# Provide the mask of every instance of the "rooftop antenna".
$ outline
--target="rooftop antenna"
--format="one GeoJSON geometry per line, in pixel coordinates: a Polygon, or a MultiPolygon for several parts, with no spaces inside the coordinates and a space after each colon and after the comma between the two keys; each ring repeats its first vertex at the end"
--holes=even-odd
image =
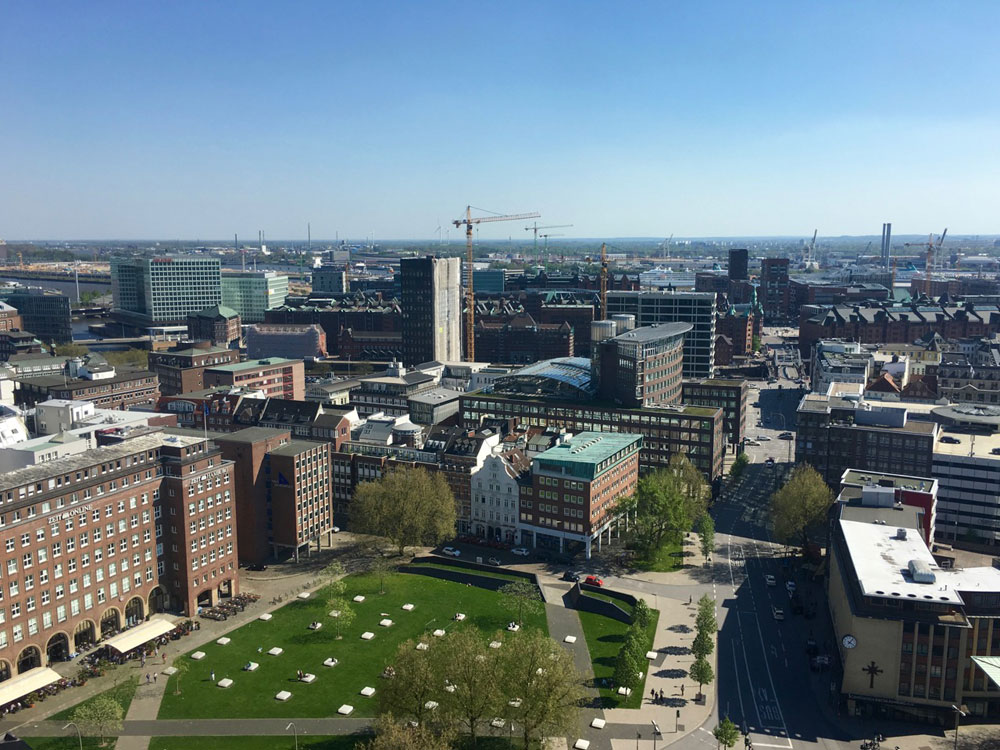
{"type": "Polygon", "coordinates": [[[311,251],[311,224],[307,222],[307,249],[311,251]]]}
{"type": "Polygon", "coordinates": [[[241,261],[242,271],[245,272],[246,270],[246,253],[245,249],[241,251],[239,246],[238,239],[238,234],[234,234],[234,248],[237,252],[241,252],[241,261]]]}

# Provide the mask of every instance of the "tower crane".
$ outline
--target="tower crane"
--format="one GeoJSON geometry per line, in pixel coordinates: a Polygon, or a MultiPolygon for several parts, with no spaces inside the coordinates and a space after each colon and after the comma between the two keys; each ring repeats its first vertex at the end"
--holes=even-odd
{"type": "Polygon", "coordinates": [[[948,231],[946,227],[935,244],[933,232],[930,234],[927,243],[905,243],[905,247],[914,246],[926,246],[925,274],[925,287],[924,291],[926,296],[931,297],[932,279],[932,271],[936,265],[935,260],[948,231]]]}
{"type": "Polygon", "coordinates": [[[812,260],[815,244],[818,233],[818,229],[815,229],[813,237],[810,243],[806,252],[805,260],[805,264],[807,267],[812,260]]]}
{"type": "Polygon", "coordinates": [[[547,244],[548,238],[553,237],[559,237],[566,236],[562,233],[545,233],[540,235],[544,241],[544,250],[547,255],[547,244]]]}
{"type": "MultiPolygon", "coordinates": [[[[538,226],[537,222],[533,222],[533,225],[529,227],[525,227],[525,231],[533,231],[534,239],[533,251],[536,258],[538,257],[537,250],[537,240],[539,236],[539,230],[567,228],[574,226],[572,225],[558,225],[538,226]]],[[[544,237],[547,235],[540,235],[544,237]]]]}
{"type": "Polygon", "coordinates": [[[497,215],[473,218],[471,214],[472,206],[467,206],[465,217],[453,221],[454,227],[459,228],[464,225],[466,232],[467,267],[466,294],[466,356],[468,361],[474,361],[475,305],[473,282],[473,227],[482,223],[521,220],[540,217],[540,212],[531,212],[519,214],[497,215]]]}

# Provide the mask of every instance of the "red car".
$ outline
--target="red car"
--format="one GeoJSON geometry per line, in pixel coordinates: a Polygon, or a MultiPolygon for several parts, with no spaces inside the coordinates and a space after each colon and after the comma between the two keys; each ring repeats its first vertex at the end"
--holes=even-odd
{"type": "Polygon", "coordinates": [[[585,583],[591,585],[599,587],[603,586],[603,580],[596,576],[592,575],[588,575],[585,580],[585,583]]]}

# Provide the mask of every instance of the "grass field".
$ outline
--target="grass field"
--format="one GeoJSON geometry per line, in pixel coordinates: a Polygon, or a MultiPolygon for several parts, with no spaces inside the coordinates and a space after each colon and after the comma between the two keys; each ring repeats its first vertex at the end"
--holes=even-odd
{"type": "MultiPolygon", "coordinates": [[[[290,731],[287,736],[216,736],[192,737],[156,737],[151,739],[148,750],[190,750],[195,747],[211,748],[213,750],[295,750],[295,739],[290,731]]],[[[313,736],[299,732],[297,744],[298,750],[352,750],[368,739],[354,735],[330,736],[313,736]]]]}
{"type": "Polygon", "coordinates": [[[682,547],[680,543],[672,543],[668,542],[647,556],[636,556],[631,563],[637,568],[644,571],[669,572],[680,569],[683,564],[684,559],[681,555],[682,547]]]}
{"type": "Polygon", "coordinates": [[[100,696],[116,696],[123,707],[123,716],[127,714],[129,708],[138,686],[138,678],[134,675],[128,675],[119,685],[106,690],[64,710],[50,716],[49,720],[55,721],[70,720],[72,713],[82,706],[90,703],[100,696]]]}
{"type": "Polygon", "coordinates": [[[581,590],[581,595],[590,597],[606,601],[615,605],[630,615],[632,614],[633,608],[629,603],[601,592],[598,592],[586,590],[581,590]]]}
{"type": "MultiPolygon", "coordinates": [[[[37,737],[33,736],[24,738],[33,750],[79,750],[80,745],[76,733],[71,729],[70,734],[60,737],[37,737]]],[[[98,737],[83,736],[83,750],[101,750],[100,741],[98,737]]],[[[112,738],[105,747],[105,749],[114,747],[114,739],[112,738]]]]}
{"type": "MultiPolygon", "coordinates": [[[[182,695],[175,695],[177,675],[171,676],[159,711],[159,718],[334,717],[340,704],[354,705],[354,716],[367,717],[376,714],[377,698],[360,696],[359,691],[367,685],[379,690],[381,673],[402,640],[426,637],[437,627],[449,631],[472,625],[488,633],[503,629],[512,617],[500,605],[499,594],[483,589],[418,575],[396,574],[384,577],[385,594],[380,594],[378,576],[367,575],[346,577],[346,596],[365,595],[365,602],[352,604],[357,618],[339,640],[322,591],[306,601],[296,600],[276,611],[271,622],[253,621],[227,634],[232,642],[224,647],[212,642],[197,649],[207,653],[203,661],[190,660],[189,653],[182,656],[191,666],[181,682],[182,695]],[[296,670],[316,674],[316,681],[309,685],[296,680],[296,670]],[[224,690],[209,679],[213,670],[217,681],[229,677],[235,683],[224,690]],[[283,689],[292,693],[292,698],[282,703],[273,696],[283,689]],[[395,623],[389,628],[378,626],[384,612],[395,623]],[[242,671],[248,660],[261,665],[254,673],[242,671]],[[316,619],[324,624],[321,631],[309,631],[308,624],[316,619]],[[330,669],[322,664],[328,656],[338,659],[338,665],[330,669]],[[456,623],[452,618],[458,611],[468,615],[464,623],[456,623]],[[266,652],[276,645],[285,651],[279,656],[271,656],[266,652]],[[359,637],[366,631],[374,632],[375,638],[366,642],[359,637]],[[400,609],[405,602],[415,604],[413,612],[400,609]]],[[[525,617],[525,626],[548,630],[543,612],[525,617]]]]}
{"type": "MultiPolygon", "coordinates": [[[[645,676],[641,685],[625,700],[608,687],[614,672],[615,658],[621,646],[628,626],[622,622],[593,613],[579,611],[578,613],[584,632],[591,658],[596,683],[599,689],[604,708],[639,708],[644,694],[645,676]]],[[[646,630],[646,650],[651,650],[659,616],[659,610],[651,609],[651,623],[646,630]]]]}

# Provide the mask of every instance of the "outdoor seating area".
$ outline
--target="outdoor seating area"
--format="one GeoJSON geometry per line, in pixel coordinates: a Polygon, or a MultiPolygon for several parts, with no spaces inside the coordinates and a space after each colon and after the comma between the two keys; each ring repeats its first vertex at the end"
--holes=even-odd
{"type": "Polygon", "coordinates": [[[255,671],[260,667],[259,663],[254,662],[250,661],[243,667],[244,671],[251,672],[255,671]]]}
{"type": "Polygon", "coordinates": [[[322,623],[318,621],[314,621],[309,624],[309,629],[315,631],[322,629],[322,623]]]}

